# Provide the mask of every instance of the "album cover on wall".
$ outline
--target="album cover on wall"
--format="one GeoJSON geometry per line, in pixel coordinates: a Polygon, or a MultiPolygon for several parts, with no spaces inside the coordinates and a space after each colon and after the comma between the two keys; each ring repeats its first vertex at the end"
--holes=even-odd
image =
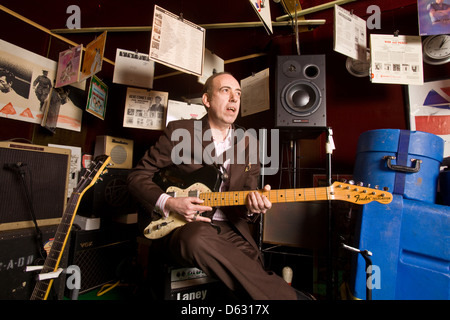
{"type": "Polygon", "coordinates": [[[126,98],[124,115],[123,126],[126,127],[155,130],[163,130],[165,125],[164,121],[168,99],[168,92],[157,91],[134,88],[128,88],[126,98]]]}
{"type": "Polygon", "coordinates": [[[86,111],[90,113],[103,120],[104,120],[106,111],[107,98],[108,92],[108,86],[101,81],[97,76],[93,76],[91,80],[88,96],[87,106],[86,107],[86,111]]]}
{"type": "Polygon", "coordinates": [[[61,87],[73,83],[78,82],[80,73],[82,55],[83,49],[83,45],[82,44],[71,48],[62,52],[60,52],[59,56],[56,79],[55,88],[61,87]]]}
{"type": "Polygon", "coordinates": [[[144,53],[140,53],[136,51],[132,51],[120,49],[117,49],[113,77],[113,83],[115,83],[144,88],[153,88],[154,70],[155,63],[149,59],[149,55],[144,53]]]}
{"type": "Polygon", "coordinates": [[[87,45],[86,48],[83,61],[80,78],[80,81],[84,80],[94,75],[100,71],[102,67],[103,58],[105,45],[106,41],[107,30],[99,36],[94,40],[87,45]]]}
{"type": "Polygon", "coordinates": [[[57,63],[53,61],[0,39],[0,76],[3,80],[0,86],[0,117],[5,117],[11,119],[40,124],[43,116],[44,106],[44,102],[48,98],[56,73],[57,63]]]}
{"type": "Polygon", "coordinates": [[[419,35],[427,35],[446,34],[450,34],[450,3],[446,0],[434,1],[436,0],[417,0],[418,9],[419,31],[419,35]]]}

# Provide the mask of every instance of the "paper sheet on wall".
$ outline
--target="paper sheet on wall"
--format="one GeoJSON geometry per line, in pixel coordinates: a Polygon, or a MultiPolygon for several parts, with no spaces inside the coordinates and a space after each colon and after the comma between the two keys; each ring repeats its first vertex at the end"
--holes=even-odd
{"type": "Polygon", "coordinates": [[[270,8],[269,0],[263,1],[265,0],[249,0],[250,3],[263,24],[264,27],[269,35],[273,33],[270,8]]]}
{"type": "Polygon", "coordinates": [[[69,199],[75,187],[77,186],[79,173],[81,170],[81,162],[82,152],[80,147],[71,146],[54,144],[48,144],[49,147],[56,147],[64,149],[70,149],[71,151],[70,170],[68,180],[67,196],[69,199]]]}
{"type": "Polygon", "coordinates": [[[169,101],[167,110],[166,125],[171,121],[185,119],[201,119],[207,113],[205,108],[203,105],[195,104],[190,104],[185,102],[170,100],[169,101]]]}
{"type": "Polygon", "coordinates": [[[223,72],[224,70],[224,60],[214,54],[210,51],[206,49],[205,52],[204,64],[203,71],[203,75],[199,77],[198,78],[198,82],[204,84],[209,77],[215,73],[223,72]]]}
{"type": "Polygon", "coordinates": [[[371,79],[373,83],[408,84],[415,85],[419,85],[423,84],[423,71],[422,48],[421,36],[387,35],[383,35],[371,34],[370,40],[371,42],[371,79]]]}
{"type": "Polygon", "coordinates": [[[151,38],[149,58],[157,62],[163,64],[181,71],[199,76],[203,74],[203,65],[205,45],[205,29],[173,14],[159,6],[155,5],[151,38]]]}
{"type": "Polygon", "coordinates": [[[334,50],[345,55],[357,60],[363,61],[367,61],[367,55],[366,22],[362,19],[346,10],[336,5],[335,4],[334,18],[334,50]]]}
{"type": "Polygon", "coordinates": [[[241,80],[241,88],[242,92],[241,103],[241,117],[260,112],[266,110],[270,108],[269,81],[269,68],[266,69],[247,78],[241,80]]]}
{"type": "Polygon", "coordinates": [[[153,88],[154,72],[154,61],[150,61],[148,54],[130,51],[129,50],[117,49],[115,63],[113,79],[113,83],[146,88],[153,88]]]}

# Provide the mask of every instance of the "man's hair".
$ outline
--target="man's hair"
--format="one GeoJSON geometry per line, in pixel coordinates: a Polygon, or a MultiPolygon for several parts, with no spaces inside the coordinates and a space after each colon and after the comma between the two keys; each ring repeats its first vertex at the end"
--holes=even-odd
{"type": "Polygon", "coordinates": [[[221,75],[227,74],[232,76],[232,74],[228,72],[218,72],[220,73],[215,73],[208,78],[203,86],[202,95],[206,93],[209,97],[211,95],[212,87],[213,80],[217,77],[221,75]]]}
{"type": "Polygon", "coordinates": [[[2,68],[0,68],[0,77],[5,76],[6,78],[7,83],[12,83],[15,78],[15,74],[10,71],[6,69],[2,68]]]}

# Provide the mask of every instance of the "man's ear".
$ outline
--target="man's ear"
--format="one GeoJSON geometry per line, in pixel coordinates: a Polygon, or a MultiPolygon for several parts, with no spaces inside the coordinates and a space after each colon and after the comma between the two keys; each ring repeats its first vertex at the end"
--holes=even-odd
{"type": "Polygon", "coordinates": [[[202,102],[205,107],[208,108],[210,107],[209,101],[209,97],[207,93],[204,93],[202,97],[202,102]]]}

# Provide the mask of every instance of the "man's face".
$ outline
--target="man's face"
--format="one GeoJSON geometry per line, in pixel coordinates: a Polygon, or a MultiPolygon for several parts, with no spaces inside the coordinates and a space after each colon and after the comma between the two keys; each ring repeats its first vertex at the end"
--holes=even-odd
{"type": "Polygon", "coordinates": [[[8,83],[6,77],[7,76],[1,76],[0,79],[0,91],[6,93],[10,91],[11,85],[13,83],[8,83]]]}
{"type": "Polygon", "coordinates": [[[232,75],[225,74],[218,76],[214,79],[210,96],[204,94],[203,99],[204,105],[209,109],[208,112],[209,118],[213,125],[224,127],[234,123],[239,112],[241,92],[239,83],[232,75]]]}

